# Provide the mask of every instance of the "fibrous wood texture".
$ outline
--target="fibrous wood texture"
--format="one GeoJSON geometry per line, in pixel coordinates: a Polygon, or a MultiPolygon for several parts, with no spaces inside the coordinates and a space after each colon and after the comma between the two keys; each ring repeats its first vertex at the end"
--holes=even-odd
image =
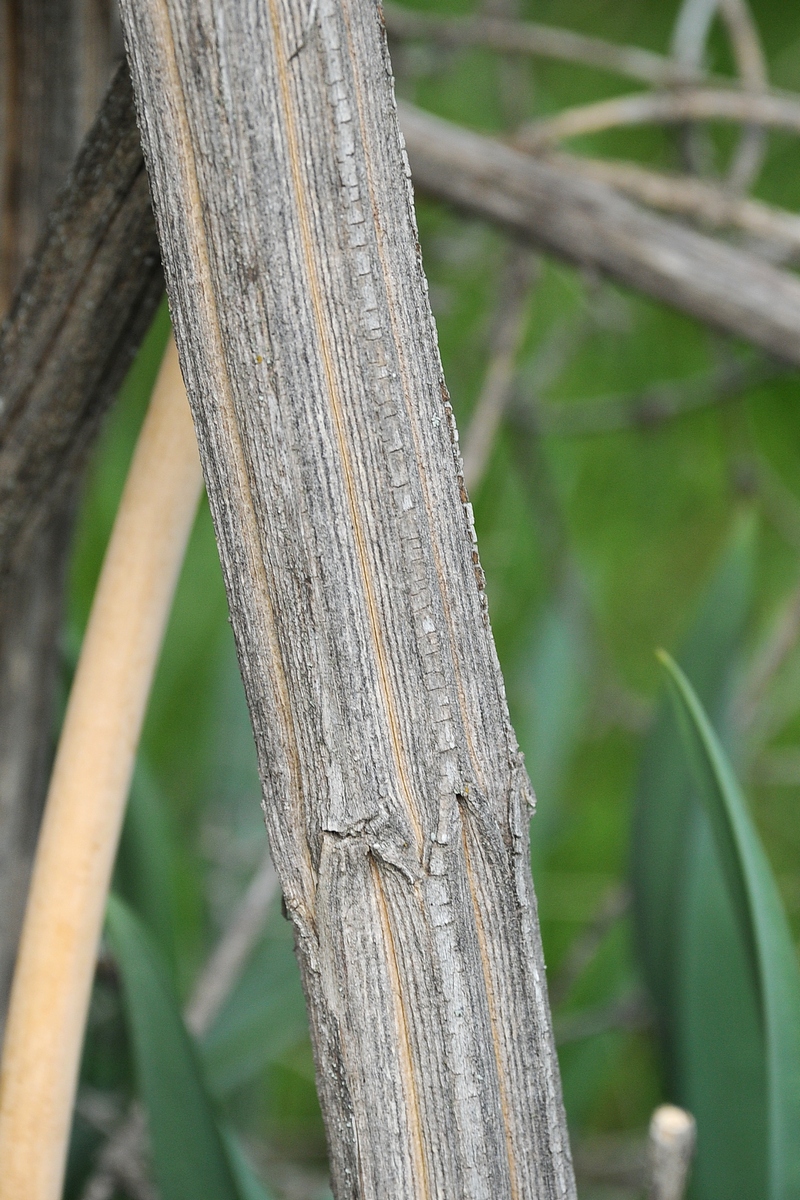
{"type": "Polygon", "coordinates": [[[297,938],[337,1197],[530,1198],[574,1196],[528,858],[529,787],[510,725],[491,635],[469,504],[460,480],[458,446],[429,309],[380,13],[373,0],[322,0],[310,8],[294,0],[124,0],[122,12],[182,366],[192,402],[261,767],[270,842],[297,938]]]}

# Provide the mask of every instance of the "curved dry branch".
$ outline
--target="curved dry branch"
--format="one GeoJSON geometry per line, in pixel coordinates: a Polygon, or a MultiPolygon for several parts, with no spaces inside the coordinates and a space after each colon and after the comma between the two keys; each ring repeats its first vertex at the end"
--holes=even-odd
{"type": "Polygon", "coordinates": [[[39,840],[12,991],[0,1075],[0,1199],[56,1200],[60,1195],[80,1053],[107,893],[141,726],[168,614],[201,489],[201,474],[193,430],[174,346],[171,342],[143,426],[103,566],[64,721],[39,840]]]}
{"type": "Polygon", "coordinates": [[[553,59],[593,67],[659,87],[699,82],[706,78],[705,72],[685,67],[671,58],[636,47],[620,45],[560,28],[506,18],[484,16],[442,17],[409,10],[393,3],[382,6],[389,36],[405,40],[429,40],[445,47],[481,46],[503,53],[553,59]]]}
{"type": "Polygon", "coordinates": [[[723,120],[784,130],[796,134],[800,134],[800,99],[771,93],[754,94],[732,88],[704,87],[689,87],[681,90],[634,94],[570,108],[552,117],[539,119],[526,124],[516,131],[513,140],[516,147],[535,152],[568,138],[601,132],[610,129],[652,123],[678,124],[683,122],[723,120]]]}
{"type": "MultiPolygon", "coordinates": [[[[769,83],[767,63],[756,24],[747,0],[720,0],[719,12],[728,32],[742,85],[747,92],[762,93],[767,91],[769,83]]],[[[727,182],[732,191],[745,192],[751,187],[760,172],[767,150],[766,129],[755,124],[745,128],[728,171],[727,182]]]]}

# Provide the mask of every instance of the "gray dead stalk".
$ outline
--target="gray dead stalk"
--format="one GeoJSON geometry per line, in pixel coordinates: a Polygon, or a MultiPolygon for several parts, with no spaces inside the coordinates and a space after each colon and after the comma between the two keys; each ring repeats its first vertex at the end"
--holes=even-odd
{"type": "Polygon", "coordinates": [[[317,8],[289,0],[126,2],[123,20],[181,359],[195,418],[260,762],[271,846],[296,934],[337,1197],[561,1198],[574,1195],[527,853],[529,789],[510,724],[489,626],[470,510],[460,483],[458,446],[428,304],[379,11],[369,0],[322,0],[317,8]]]}

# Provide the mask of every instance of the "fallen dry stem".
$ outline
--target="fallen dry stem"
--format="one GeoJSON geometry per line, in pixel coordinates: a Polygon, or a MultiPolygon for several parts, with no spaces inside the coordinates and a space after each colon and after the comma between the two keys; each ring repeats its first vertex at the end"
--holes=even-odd
{"type": "Polygon", "coordinates": [[[200,494],[201,476],[194,433],[173,342],[167,350],[129,473],[92,608],[59,743],[35,863],[13,987],[0,1076],[0,1200],[59,1200],[79,1059],[108,888],[143,718],[168,614],[200,494]]]}
{"type": "Polygon", "coordinates": [[[415,186],[502,225],[551,253],[606,275],[761,347],[784,361],[800,366],[800,282],[794,274],[776,269],[754,255],[699,233],[642,208],[605,185],[583,178],[489,138],[462,128],[401,102],[398,107],[415,186]]]}

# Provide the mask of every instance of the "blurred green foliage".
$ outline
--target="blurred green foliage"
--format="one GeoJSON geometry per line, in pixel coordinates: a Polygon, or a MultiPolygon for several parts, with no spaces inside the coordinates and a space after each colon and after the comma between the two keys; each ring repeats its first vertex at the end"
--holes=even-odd
{"type": "MultiPolygon", "coordinates": [[[[792,626],[785,607],[800,586],[800,415],[797,375],[788,373],[738,396],[659,424],[582,437],[535,435],[538,406],[626,394],[691,377],[748,350],[651,301],[548,260],[531,292],[512,405],[473,500],[494,630],[514,720],[540,802],[532,827],[534,872],[582,1200],[640,1195],[623,1176],[655,1105],[665,1097],[694,1105],[700,1122],[694,1200],[765,1196],[769,1149],[763,1026],[746,953],[736,941],[737,912],[672,712],[660,702],[656,646],[675,648],[740,776],[796,942],[800,932],[800,652],[794,630],[778,669],[758,674],[769,639],[792,626]],[[636,892],[635,927],[627,889],[636,892]]],[[[189,550],[148,715],[114,886],[148,929],[183,999],[266,850],[257,773],[208,510],[203,505],[189,550]]],[[[325,1196],[324,1141],[291,934],[277,901],[244,975],[200,1047],[203,1076],[218,1117],[234,1129],[274,1196],[325,1196]]],[[[634,90],[629,83],[598,71],[552,62],[511,61],[480,49],[450,50],[412,44],[392,47],[399,93],[449,118],[490,132],[575,104],[634,90]]],[[[501,232],[420,196],[417,216],[445,371],[463,438],[485,377],[508,258],[518,253],[501,232]]],[[[93,463],[76,539],[65,642],[65,686],[76,654],[119,492],[168,329],[163,310],[108,421],[93,463]]],[[[519,15],[666,53],[677,5],[655,0],[520,0],[519,15]]],[[[98,971],[82,1070],[82,1096],[103,1095],[123,1112],[136,1087],[119,975],[98,971]]],[[[775,85],[800,89],[800,9],[779,0],[752,0],[775,85]]],[[[583,138],[573,149],[670,168],[681,165],[678,132],[648,127],[583,138]]],[[[773,135],[754,194],[791,209],[800,207],[800,148],[786,135],[773,135]]],[[[78,1196],[100,1139],[78,1108],[66,1195],[78,1196]]],[[[717,23],[709,44],[708,63],[722,74],[733,71],[728,43],[717,23]]],[[[719,169],[736,138],[723,127],[710,133],[719,169]]],[[[418,8],[469,12],[466,3],[429,0],[418,8]]]]}

